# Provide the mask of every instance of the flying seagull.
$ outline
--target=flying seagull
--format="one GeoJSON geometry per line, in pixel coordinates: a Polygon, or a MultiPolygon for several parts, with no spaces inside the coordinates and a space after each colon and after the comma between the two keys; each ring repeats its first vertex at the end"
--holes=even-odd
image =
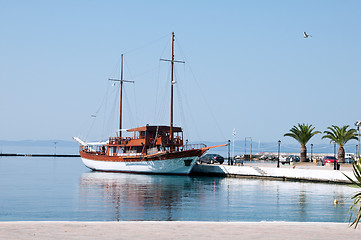
{"type": "Polygon", "coordinates": [[[305,32],[304,33],[304,38],[308,38],[313,36],[309,35],[305,32]]]}

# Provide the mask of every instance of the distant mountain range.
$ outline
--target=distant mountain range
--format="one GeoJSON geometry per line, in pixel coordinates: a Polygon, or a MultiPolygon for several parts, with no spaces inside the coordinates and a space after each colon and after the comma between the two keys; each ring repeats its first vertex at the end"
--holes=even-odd
{"type": "Polygon", "coordinates": [[[26,140],[16,141],[0,140],[0,153],[9,154],[67,154],[78,154],[79,145],[75,141],[53,140],[26,140]]]}
{"type": "Polygon", "coordinates": [[[74,141],[58,140],[22,140],[14,141],[0,140],[0,146],[33,146],[42,147],[49,146],[53,146],[56,144],[54,143],[55,141],[57,146],[72,147],[72,146],[77,147],[78,145],[79,144],[74,141]]]}
{"type": "MultiPolygon", "coordinates": [[[[30,149],[33,147],[36,148],[49,148],[51,152],[55,146],[55,142],[60,155],[62,149],[69,148],[73,149],[76,153],[78,150],[79,144],[74,141],[60,140],[22,140],[16,141],[0,140],[0,150],[9,147],[16,149],[23,147],[30,149]]],[[[252,142],[252,153],[256,154],[262,152],[269,153],[278,151],[278,142],[252,142]]],[[[244,154],[245,152],[249,154],[250,150],[250,142],[248,141],[245,150],[245,143],[244,139],[239,141],[235,141],[234,152],[235,155],[240,154],[244,154]]],[[[333,155],[334,149],[333,144],[314,144],[313,149],[313,153],[332,153],[333,155]]],[[[300,150],[300,145],[296,143],[292,144],[287,143],[281,143],[280,147],[280,151],[286,153],[298,153],[300,150]]],[[[353,141],[345,146],[345,151],[351,153],[355,153],[357,141],[353,141]]],[[[229,152],[227,146],[210,150],[210,152],[215,153],[219,152],[220,154],[224,155],[229,152]]],[[[228,142],[215,142],[205,141],[201,142],[209,146],[225,144],[228,142]]],[[[307,144],[307,150],[310,154],[311,148],[310,144],[307,144]]],[[[233,144],[231,141],[230,151],[232,152],[233,148],[233,144]]],[[[197,142],[189,142],[189,144],[196,143],[200,143],[201,141],[197,142]]],[[[339,147],[336,144],[336,154],[339,147]]]]}
{"type": "MultiPolygon", "coordinates": [[[[256,154],[259,153],[263,153],[278,152],[278,142],[252,142],[252,153],[256,154]]],[[[312,149],[313,153],[334,153],[334,144],[320,143],[322,144],[314,144],[312,149]]],[[[296,143],[280,143],[280,152],[287,153],[300,153],[300,144],[296,143]]],[[[244,139],[239,141],[235,141],[235,145],[234,150],[235,155],[240,154],[244,154],[245,152],[249,154],[251,149],[250,142],[247,142],[246,148],[244,139]]],[[[352,141],[344,146],[345,152],[350,153],[356,153],[356,147],[357,141],[352,141]]],[[[208,146],[218,145],[228,143],[226,142],[209,142],[205,141],[204,143],[208,146]]],[[[311,151],[311,144],[306,145],[308,153],[312,152],[311,151]]],[[[228,147],[218,148],[222,151],[228,151],[228,147]]],[[[231,141],[230,151],[232,152],[233,147],[233,143],[231,141]]],[[[336,145],[336,155],[338,150],[338,145],[336,145]]]]}

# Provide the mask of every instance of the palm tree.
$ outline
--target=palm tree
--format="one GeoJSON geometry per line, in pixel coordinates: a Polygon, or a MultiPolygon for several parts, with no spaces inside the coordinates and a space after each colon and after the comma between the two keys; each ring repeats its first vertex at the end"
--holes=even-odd
{"type": "Polygon", "coordinates": [[[342,163],[345,161],[345,151],[343,147],[348,141],[353,139],[357,140],[358,139],[356,133],[358,132],[354,129],[348,129],[350,125],[346,125],[340,128],[340,127],[333,125],[331,126],[333,127],[328,127],[326,131],[324,131],[324,135],[325,134],[322,138],[322,139],[326,138],[330,139],[330,143],[334,142],[338,144],[339,146],[337,157],[338,161],[342,163]]]}
{"type": "Polygon", "coordinates": [[[293,138],[298,141],[301,145],[300,156],[300,161],[302,162],[306,162],[307,150],[306,145],[309,140],[315,135],[322,132],[318,131],[314,131],[315,127],[312,127],[312,123],[311,125],[306,124],[302,123],[304,124],[298,124],[298,128],[297,126],[293,126],[289,133],[284,134],[284,136],[288,136],[293,138]]]}

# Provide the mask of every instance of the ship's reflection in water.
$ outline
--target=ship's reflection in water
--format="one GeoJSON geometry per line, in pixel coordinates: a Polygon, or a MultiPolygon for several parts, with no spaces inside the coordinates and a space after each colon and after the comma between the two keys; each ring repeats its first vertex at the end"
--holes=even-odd
{"type": "Polygon", "coordinates": [[[184,221],[304,221],[327,222],[347,222],[347,210],[350,202],[345,200],[352,192],[351,188],[341,185],[306,183],[243,179],[175,176],[126,174],[90,172],[82,175],[80,183],[80,193],[78,207],[79,219],[110,221],[143,220],[149,221],[153,220],[184,221]],[[339,205],[333,205],[334,199],[338,199],[339,205]]]}
{"type": "Polygon", "coordinates": [[[186,208],[193,208],[194,200],[200,197],[205,190],[203,185],[195,178],[184,176],[148,175],[91,172],[83,174],[81,178],[80,199],[80,206],[87,208],[91,208],[95,214],[108,215],[100,218],[104,220],[111,220],[115,221],[124,220],[177,220],[187,213],[179,210],[186,208]]]}

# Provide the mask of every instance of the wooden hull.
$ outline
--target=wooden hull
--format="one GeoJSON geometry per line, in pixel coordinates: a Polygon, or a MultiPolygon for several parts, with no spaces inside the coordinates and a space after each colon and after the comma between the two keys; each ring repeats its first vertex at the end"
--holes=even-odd
{"type": "Polygon", "coordinates": [[[141,173],[152,174],[165,174],[188,175],[199,158],[207,150],[203,149],[195,149],[191,150],[170,153],[166,152],[151,155],[133,156],[109,156],[103,155],[82,151],[80,153],[83,163],[89,168],[96,171],[113,172],[141,173]]]}

